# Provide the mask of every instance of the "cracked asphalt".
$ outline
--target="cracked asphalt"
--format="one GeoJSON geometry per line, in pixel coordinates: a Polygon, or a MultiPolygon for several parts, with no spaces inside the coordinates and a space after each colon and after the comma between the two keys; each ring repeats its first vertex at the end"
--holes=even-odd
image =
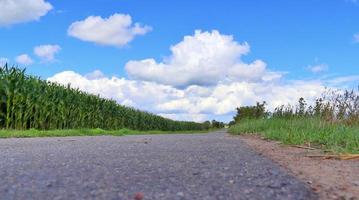
{"type": "Polygon", "coordinates": [[[317,199],[317,197],[305,183],[299,181],[268,159],[258,154],[249,148],[237,138],[227,135],[223,130],[207,134],[179,134],[157,135],[142,135],[118,137],[106,136],[84,137],[48,138],[5,139],[0,139],[0,199],[4,200],[21,199],[54,199],[58,200],[85,199],[134,199],[135,195],[143,194],[144,200],[151,199],[158,200],[165,199],[174,200],[186,199],[190,200],[245,199],[317,199]]]}

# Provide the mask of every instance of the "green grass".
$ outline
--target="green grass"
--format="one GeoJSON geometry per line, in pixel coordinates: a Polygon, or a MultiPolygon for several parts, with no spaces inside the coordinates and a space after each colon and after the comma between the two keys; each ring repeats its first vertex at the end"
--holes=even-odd
{"type": "Polygon", "coordinates": [[[252,134],[261,135],[268,139],[280,141],[285,144],[291,144],[298,145],[310,143],[312,145],[318,146],[323,149],[332,151],[336,153],[359,153],[359,127],[355,126],[349,126],[342,124],[329,123],[319,119],[308,118],[286,119],[270,118],[272,119],[245,120],[240,123],[233,126],[228,131],[233,134],[252,134]]]}
{"type": "Polygon", "coordinates": [[[39,137],[57,137],[80,136],[100,136],[105,135],[114,136],[135,135],[158,134],[172,134],[179,133],[183,134],[202,133],[207,133],[212,130],[200,131],[195,130],[193,131],[158,131],[154,130],[148,131],[141,131],[125,129],[115,130],[92,129],[79,129],[57,130],[48,130],[42,131],[44,130],[29,129],[31,130],[0,130],[0,138],[16,138],[39,137]]]}

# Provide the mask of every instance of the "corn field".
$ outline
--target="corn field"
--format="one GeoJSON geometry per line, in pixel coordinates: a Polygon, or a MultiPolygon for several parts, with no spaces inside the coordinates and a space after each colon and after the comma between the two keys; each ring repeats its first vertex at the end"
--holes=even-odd
{"type": "Polygon", "coordinates": [[[137,130],[161,130],[168,131],[191,130],[200,130],[210,128],[204,124],[192,122],[175,121],[158,116],[147,112],[143,112],[135,109],[117,104],[115,101],[102,98],[98,96],[89,94],[79,90],[49,82],[33,76],[26,75],[25,70],[6,65],[0,68],[0,128],[5,129],[17,129],[21,130],[28,129],[38,129],[42,130],[55,129],[100,128],[110,130],[125,128],[137,130]]]}

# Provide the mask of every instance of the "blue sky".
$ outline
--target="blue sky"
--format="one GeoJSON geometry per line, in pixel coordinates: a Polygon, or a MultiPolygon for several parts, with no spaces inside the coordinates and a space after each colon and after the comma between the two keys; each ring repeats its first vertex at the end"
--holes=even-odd
{"type": "MultiPolygon", "coordinates": [[[[359,36],[357,42],[355,35],[359,33],[359,4],[351,0],[268,1],[254,0],[241,1],[227,0],[221,1],[187,0],[177,1],[155,0],[104,0],[74,1],[52,0],[0,0],[0,5],[6,14],[0,14],[0,58],[26,67],[29,73],[54,80],[60,83],[72,82],[74,86],[89,92],[98,93],[108,98],[113,98],[123,103],[173,118],[182,115],[179,119],[193,119],[198,121],[211,118],[216,118],[228,121],[233,113],[228,104],[238,101],[232,107],[253,103],[257,100],[270,100],[281,104],[275,92],[279,86],[284,86],[290,91],[297,91],[299,94],[287,94],[294,97],[305,96],[309,98],[320,92],[322,87],[344,87],[348,85],[357,85],[359,72],[359,36]],[[244,76],[242,72],[224,82],[225,77],[214,76],[218,69],[223,69],[223,73],[229,70],[224,63],[229,64],[232,57],[224,56],[212,62],[214,68],[183,63],[194,68],[182,67],[179,55],[174,56],[170,48],[184,41],[185,36],[199,39],[203,37],[215,41],[214,29],[221,36],[233,36],[228,45],[235,43],[244,48],[246,42],[250,48],[244,53],[238,52],[233,60],[250,65],[257,60],[265,62],[265,72],[259,72],[257,77],[244,76]],[[98,41],[112,41],[111,37],[116,37],[116,31],[111,35],[106,35],[99,39],[94,38],[103,33],[96,30],[90,39],[84,40],[85,35],[93,29],[86,29],[84,33],[69,33],[70,25],[77,21],[83,21],[93,15],[105,20],[116,14],[122,16],[126,14],[132,18],[130,29],[138,22],[142,33],[133,35],[130,40],[119,44],[104,44],[98,41]],[[153,84],[152,88],[167,87],[175,92],[168,94],[166,89],[163,93],[163,99],[143,100],[129,88],[143,89],[143,81],[153,84]],[[95,90],[97,82],[85,83],[70,79],[62,72],[72,72],[73,77],[87,78],[96,70],[95,79],[107,79],[108,88],[115,87],[104,93],[103,89],[95,90]],[[161,76],[173,76],[175,80],[164,80],[149,72],[145,73],[149,65],[140,61],[151,58],[156,62],[152,67],[157,70],[161,68],[161,76]],[[188,69],[192,70],[197,67],[214,73],[207,76],[188,75],[180,80],[181,72],[188,69]],[[45,45],[56,46],[56,50],[49,54],[36,55],[33,48],[45,45]],[[125,88],[110,83],[112,77],[137,85],[125,88]],[[208,91],[216,91],[222,85],[231,94],[236,93],[235,97],[227,97],[208,91]],[[270,71],[280,76],[279,80],[263,83],[262,78],[267,76],[270,71]],[[255,89],[261,85],[273,85],[271,92],[263,94],[255,89]],[[26,53],[33,61],[25,64],[15,57],[26,53]],[[195,29],[211,35],[207,37],[200,34],[195,37],[195,29]],[[302,93],[303,88],[318,88],[307,94],[302,93]],[[193,93],[187,91],[192,87],[199,87],[200,92],[193,93]],[[30,10],[35,9],[40,14],[32,16],[27,13],[37,13],[30,10]],[[167,69],[162,70],[161,62],[166,64],[167,69]],[[137,61],[133,65],[126,67],[130,61],[137,61]],[[32,6],[23,6],[30,1],[32,6]],[[312,82],[313,86],[303,84],[312,82]],[[12,14],[15,8],[17,15],[12,14]],[[194,111],[198,106],[203,108],[194,111]]],[[[196,55],[198,49],[212,48],[215,53],[217,46],[199,46],[189,54],[190,48],[186,48],[188,55],[184,56],[187,60],[196,55]]],[[[195,74],[198,70],[182,73],[195,74]]],[[[116,26],[106,25],[115,30],[116,26]]],[[[236,68],[232,70],[246,71],[236,68]]],[[[286,101],[294,101],[288,97],[286,101]]]]}

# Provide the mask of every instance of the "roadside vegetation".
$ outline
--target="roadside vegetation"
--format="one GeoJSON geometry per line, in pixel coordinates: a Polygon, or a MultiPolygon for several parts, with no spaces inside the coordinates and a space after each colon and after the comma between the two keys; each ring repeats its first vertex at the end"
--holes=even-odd
{"type": "Polygon", "coordinates": [[[207,130],[211,128],[219,128],[217,123],[199,123],[183,121],[176,121],[128,107],[120,105],[113,100],[105,99],[73,88],[46,81],[34,76],[27,75],[24,70],[6,65],[0,68],[0,130],[0,137],[17,136],[36,136],[90,135],[106,134],[113,135],[120,135],[128,130],[147,131],[153,130],[160,131],[178,131],[197,130],[195,131],[207,130]],[[30,130],[22,133],[17,130],[30,130]],[[60,130],[67,130],[66,132],[60,130]]]}
{"type": "Polygon", "coordinates": [[[276,108],[272,113],[265,110],[266,102],[258,103],[254,106],[249,106],[237,108],[237,114],[231,124],[229,132],[233,134],[250,134],[261,135],[268,139],[280,141],[285,144],[304,145],[321,148],[336,153],[359,153],[359,89],[357,90],[347,90],[343,91],[339,90],[329,90],[316,100],[314,105],[308,105],[304,99],[300,98],[297,105],[283,105],[276,108]]]}
{"type": "Polygon", "coordinates": [[[195,131],[191,130],[183,131],[165,131],[153,130],[143,131],[126,129],[114,130],[106,130],[97,128],[95,129],[74,129],[52,130],[39,130],[35,129],[23,130],[0,130],[0,138],[16,138],[39,137],[57,137],[80,136],[113,136],[136,135],[159,134],[169,134],[179,133],[183,134],[202,133],[207,133],[213,129],[205,130],[199,130],[195,131]]]}

